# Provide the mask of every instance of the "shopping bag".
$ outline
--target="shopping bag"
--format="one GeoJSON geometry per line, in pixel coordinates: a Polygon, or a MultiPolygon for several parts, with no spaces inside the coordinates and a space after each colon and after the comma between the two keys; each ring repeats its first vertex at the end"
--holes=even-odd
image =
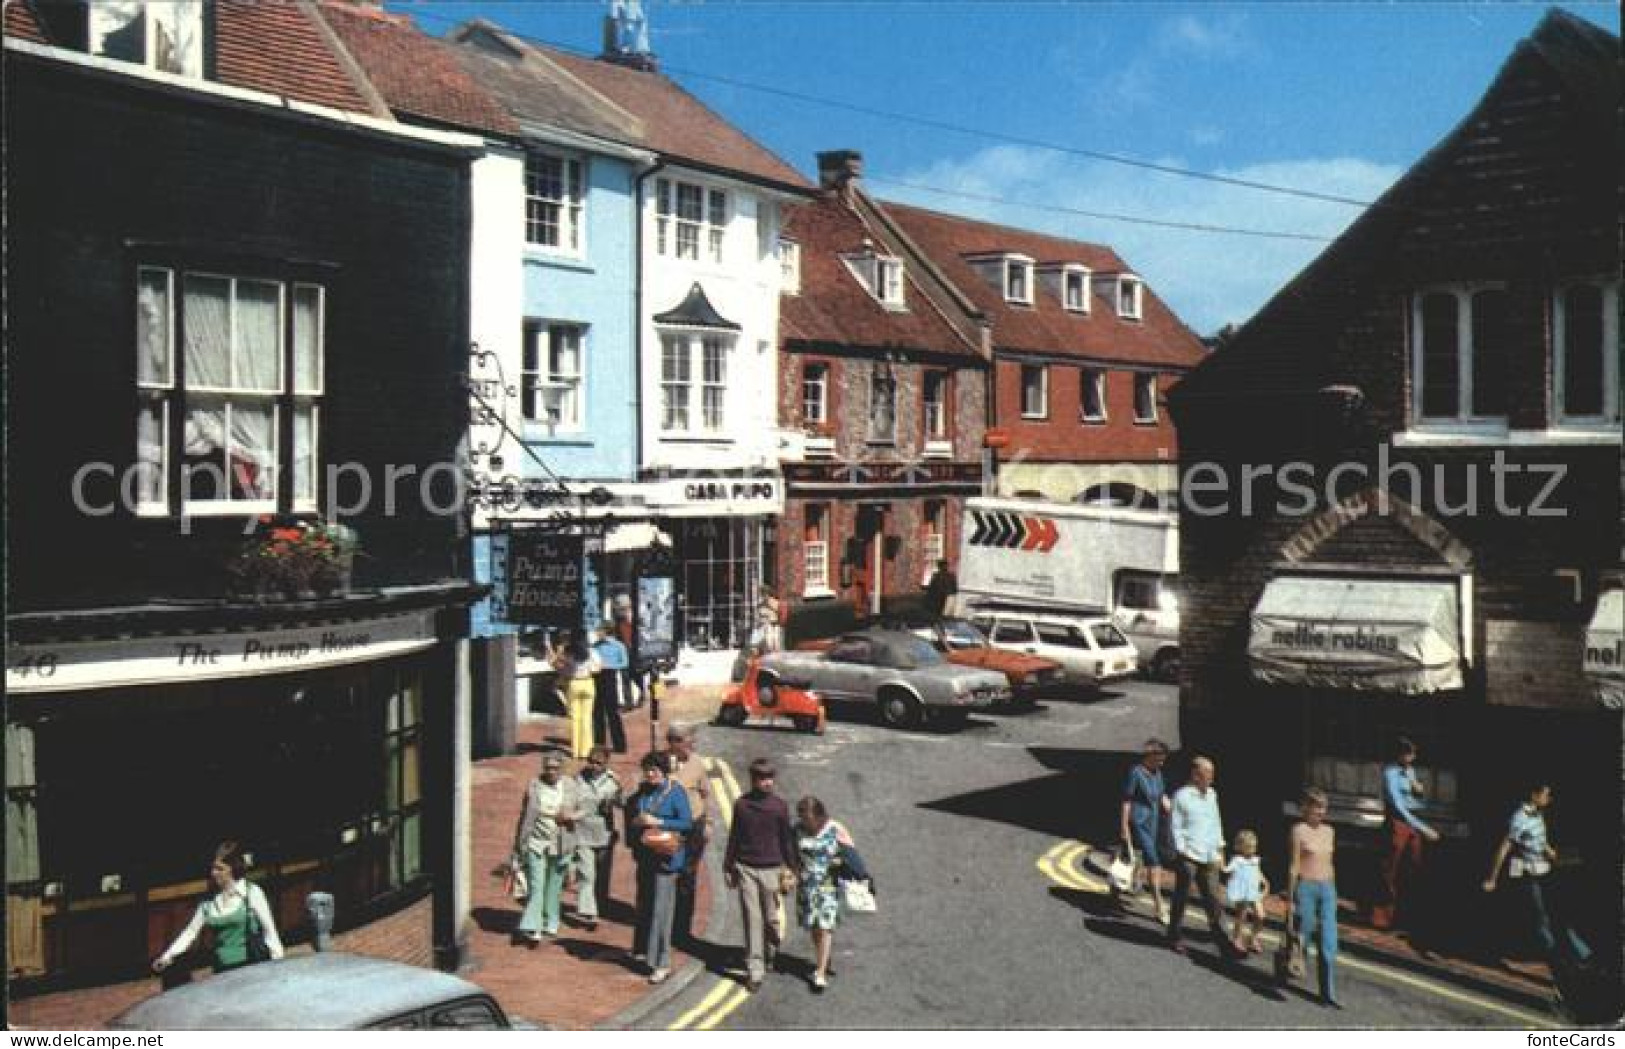
{"type": "Polygon", "coordinates": [[[1120,848],[1114,853],[1107,872],[1110,885],[1116,892],[1128,894],[1133,892],[1135,881],[1135,869],[1137,865],[1137,859],[1132,846],[1128,845],[1120,848]]]}
{"type": "Polygon", "coordinates": [[[868,882],[863,880],[851,879],[840,882],[844,907],[848,912],[865,913],[874,913],[879,908],[868,882]]]}

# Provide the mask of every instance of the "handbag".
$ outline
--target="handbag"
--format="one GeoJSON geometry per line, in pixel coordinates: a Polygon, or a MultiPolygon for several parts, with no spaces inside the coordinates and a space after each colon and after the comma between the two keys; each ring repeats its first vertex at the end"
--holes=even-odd
{"type": "Polygon", "coordinates": [[[255,888],[245,880],[244,900],[243,904],[247,917],[245,936],[245,944],[247,960],[250,964],[270,961],[272,956],[264,935],[264,931],[252,906],[252,894],[255,888]]]}
{"type": "Polygon", "coordinates": [[[523,903],[529,898],[528,876],[517,856],[510,860],[505,871],[504,890],[514,901],[523,903]]]}
{"type": "Polygon", "coordinates": [[[1285,985],[1302,978],[1306,971],[1303,942],[1297,932],[1295,911],[1289,910],[1288,920],[1283,935],[1282,941],[1275,954],[1274,965],[1276,979],[1280,984],[1285,985]]]}
{"type": "Polygon", "coordinates": [[[666,858],[673,857],[680,849],[682,841],[681,836],[672,831],[658,828],[649,828],[644,830],[640,838],[642,846],[655,855],[666,858]]]}
{"type": "Polygon", "coordinates": [[[875,913],[878,908],[876,900],[866,880],[850,879],[840,882],[845,910],[858,913],[875,913]]]}
{"type": "Polygon", "coordinates": [[[1139,862],[1132,843],[1125,842],[1113,855],[1107,872],[1109,883],[1114,891],[1127,894],[1133,892],[1135,881],[1135,870],[1139,862]]]}

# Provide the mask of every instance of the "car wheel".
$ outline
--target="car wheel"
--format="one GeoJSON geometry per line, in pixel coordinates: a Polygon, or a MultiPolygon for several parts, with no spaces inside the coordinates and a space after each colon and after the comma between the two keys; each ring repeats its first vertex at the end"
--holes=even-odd
{"type": "Polygon", "coordinates": [[[814,734],[820,733],[820,719],[814,715],[794,715],[791,722],[798,731],[814,734]]]}
{"type": "Polygon", "coordinates": [[[1158,681],[1173,683],[1177,682],[1179,673],[1180,661],[1179,651],[1176,647],[1159,650],[1153,659],[1151,667],[1151,676],[1158,681]]]}
{"type": "Polygon", "coordinates": [[[748,714],[743,704],[728,704],[720,707],[717,716],[717,724],[728,727],[738,727],[744,725],[748,718],[748,714]]]}
{"type": "Polygon", "coordinates": [[[922,709],[918,700],[911,694],[901,689],[891,689],[882,692],[878,697],[880,713],[883,722],[892,728],[912,728],[917,726],[922,718],[922,709]]]}

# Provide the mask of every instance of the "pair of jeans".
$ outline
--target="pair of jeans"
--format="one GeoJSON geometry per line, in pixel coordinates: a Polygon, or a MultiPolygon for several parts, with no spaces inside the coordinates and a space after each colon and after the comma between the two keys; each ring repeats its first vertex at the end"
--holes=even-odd
{"type": "Polygon", "coordinates": [[[577,899],[575,912],[578,917],[595,921],[609,899],[609,885],[613,867],[614,842],[612,838],[609,844],[596,848],[584,845],[578,846],[575,856],[575,869],[577,877],[577,899]]]}
{"type": "Polygon", "coordinates": [[[622,699],[625,689],[625,671],[606,668],[597,675],[593,708],[593,735],[596,746],[610,746],[615,753],[625,753],[627,749],[627,738],[621,715],[622,699]]]}
{"type": "Polygon", "coordinates": [[[633,953],[645,956],[651,969],[668,969],[671,963],[672,928],[677,892],[677,874],[660,871],[660,861],[646,861],[638,867],[637,922],[634,932],[633,953]]]}
{"type": "Polygon", "coordinates": [[[1168,936],[1169,943],[1177,944],[1181,940],[1183,918],[1193,882],[1200,888],[1204,910],[1208,919],[1211,935],[1223,953],[1229,953],[1230,945],[1224,934],[1223,921],[1219,901],[1219,864],[1212,862],[1201,863],[1180,854],[1175,863],[1176,883],[1172,899],[1168,936]]]}
{"type": "Polygon", "coordinates": [[[528,852],[525,857],[529,894],[516,931],[522,934],[542,933],[550,935],[559,932],[562,887],[571,862],[569,856],[545,855],[528,852]]]}
{"type": "Polygon", "coordinates": [[[1555,920],[1547,903],[1546,889],[1549,875],[1525,875],[1512,880],[1520,884],[1526,903],[1533,936],[1555,970],[1564,963],[1583,965],[1591,958],[1591,949],[1574,930],[1559,919],[1555,920]]]}
{"type": "Polygon", "coordinates": [[[1298,933],[1305,945],[1314,942],[1316,947],[1318,980],[1321,996],[1328,1001],[1336,1001],[1335,967],[1338,950],[1337,915],[1337,894],[1334,882],[1301,880],[1297,884],[1295,899],[1295,919],[1298,933]]]}
{"type": "Polygon", "coordinates": [[[763,980],[771,958],[779,948],[780,911],[784,903],[779,886],[783,868],[775,866],[762,868],[739,865],[738,870],[738,886],[736,891],[740,902],[744,931],[747,978],[752,981],[763,980]]]}
{"type": "Polygon", "coordinates": [[[1408,884],[1414,882],[1423,865],[1423,839],[1421,833],[1402,819],[1390,817],[1388,822],[1389,842],[1380,870],[1381,882],[1378,899],[1371,911],[1371,924],[1378,929],[1387,929],[1392,927],[1400,910],[1402,893],[1408,884]]]}

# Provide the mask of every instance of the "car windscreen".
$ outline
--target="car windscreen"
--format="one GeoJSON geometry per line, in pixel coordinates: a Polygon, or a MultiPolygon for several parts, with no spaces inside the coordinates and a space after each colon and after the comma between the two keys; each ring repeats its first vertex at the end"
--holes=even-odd
{"type": "Polygon", "coordinates": [[[1097,647],[1108,648],[1127,646],[1128,642],[1123,634],[1114,625],[1102,623],[1092,625],[1089,629],[1097,647]]]}
{"type": "Polygon", "coordinates": [[[901,657],[902,665],[911,665],[915,667],[923,667],[934,666],[945,662],[944,658],[933,645],[922,639],[910,636],[902,636],[893,645],[896,654],[901,657]]]}
{"type": "Polygon", "coordinates": [[[987,644],[985,635],[969,622],[963,621],[950,621],[942,623],[944,641],[953,649],[982,648],[987,644]]]}

